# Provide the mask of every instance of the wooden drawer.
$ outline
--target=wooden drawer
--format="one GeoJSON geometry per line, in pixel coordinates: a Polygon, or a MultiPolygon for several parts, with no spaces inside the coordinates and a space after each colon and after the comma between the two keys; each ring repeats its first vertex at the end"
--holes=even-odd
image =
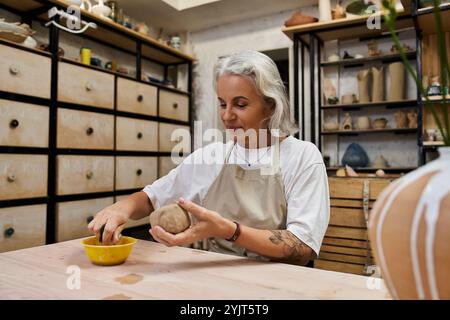
{"type": "Polygon", "coordinates": [[[49,112],[48,107],[35,105],[0,99],[0,145],[9,146],[37,147],[48,148],[49,112]]]}
{"type": "Polygon", "coordinates": [[[73,103],[102,108],[113,109],[114,105],[114,76],[111,74],[82,67],[66,63],[60,63],[58,75],[59,79],[58,84],[58,101],[73,103]]]}
{"type": "Polygon", "coordinates": [[[369,194],[369,198],[375,201],[383,189],[389,185],[394,179],[372,178],[345,178],[329,177],[328,180],[329,181],[330,195],[331,198],[359,199],[363,199],[363,191],[364,181],[368,180],[370,184],[369,185],[370,190],[369,194]]]}
{"type": "Polygon", "coordinates": [[[123,117],[117,117],[116,128],[117,150],[140,151],[157,151],[158,147],[157,146],[158,141],[157,137],[158,133],[157,126],[158,128],[158,122],[127,118],[123,117]]]}
{"type": "Polygon", "coordinates": [[[153,183],[157,178],[157,157],[116,157],[116,189],[120,190],[127,189],[142,188],[149,184],[153,183]]]}
{"type": "Polygon", "coordinates": [[[161,177],[166,175],[173,169],[178,166],[178,164],[182,162],[183,158],[181,157],[176,157],[177,164],[176,162],[175,164],[171,157],[159,157],[158,160],[159,163],[158,168],[159,168],[158,173],[158,177],[161,177]]]}
{"type": "Polygon", "coordinates": [[[117,78],[117,110],[141,114],[156,116],[157,114],[157,88],[153,86],[122,78],[117,78]]]}
{"type": "Polygon", "coordinates": [[[46,204],[41,204],[39,205],[24,206],[1,208],[0,211],[0,252],[15,250],[36,246],[45,245],[46,241],[46,204]]]}
{"type": "Polygon", "coordinates": [[[191,139],[190,138],[190,126],[183,126],[164,123],[159,123],[159,151],[164,152],[170,152],[177,153],[181,152],[188,153],[190,152],[191,139]],[[176,129],[183,129],[175,133],[174,132],[176,129]],[[173,138],[171,137],[174,133],[173,138]]]}
{"type": "Polygon", "coordinates": [[[183,121],[189,121],[189,97],[185,95],[172,92],[161,89],[159,92],[159,116],[167,118],[172,119],[183,121]]]}
{"type": "Polygon", "coordinates": [[[56,208],[56,226],[57,230],[56,235],[56,239],[58,242],[87,237],[93,235],[92,232],[87,229],[87,226],[97,213],[108,206],[113,205],[113,197],[106,198],[103,198],[57,203],[56,208]]]}
{"type": "Polygon", "coordinates": [[[48,159],[47,155],[10,154],[0,154],[0,200],[15,199],[42,197],[47,195],[47,185],[48,159]]]}
{"type": "Polygon", "coordinates": [[[57,182],[56,193],[60,195],[112,191],[114,184],[114,158],[111,156],[86,156],[64,155],[59,155],[57,158],[57,182]]]}
{"type": "Polygon", "coordinates": [[[57,148],[71,148],[94,149],[114,149],[114,116],[112,115],[81,111],[58,108],[57,133],[57,148]]]}
{"type": "Polygon", "coordinates": [[[3,45],[0,45],[0,90],[15,93],[50,99],[50,94],[51,62],[50,58],[18,49],[3,45]]]}
{"type": "MultiPolygon", "coordinates": [[[[128,228],[140,226],[145,225],[150,223],[149,220],[149,216],[148,216],[138,220],[129,220],[126,225],[124,229],[128,228]]],[[[120,200],[125,198],[129,196],[127,195],[122,195],[124,196],[119,196],[115,197],[116,201],[114,202],[120,201],[120,200]]],[[[150,226],[149,227],[150,229],[150,226]]]]}

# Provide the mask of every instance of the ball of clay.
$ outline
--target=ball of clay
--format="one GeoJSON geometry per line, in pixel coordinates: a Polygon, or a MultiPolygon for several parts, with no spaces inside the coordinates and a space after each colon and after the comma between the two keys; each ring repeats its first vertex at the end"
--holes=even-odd
{"type": "Polygon", "coordinates": [[[182,232],[187,229],[188,229],[191,223],[190,218],[188,212],[177,204],[172,204],[161,207],[150,214],[150,222],[152,229],[157,225],[162,227],[166,231],[175,234],[182,232]]]}

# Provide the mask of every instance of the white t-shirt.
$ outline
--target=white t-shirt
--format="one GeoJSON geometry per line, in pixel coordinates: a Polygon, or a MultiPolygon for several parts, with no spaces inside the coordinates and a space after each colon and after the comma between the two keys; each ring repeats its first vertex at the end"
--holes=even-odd
{"type": "MultiPolygon", "coordinates": [[[[279,161],[287,206],[287,229],[315,251],[318,255],[329,221],[329,195],[327,175],[321,154],[315,145],[309,142],[299,140],[290,135],[279,144],[279,161]]],[[[228,162],[239,165],[245,170],[261,168],[272,160],[275,148],[246,149],[237,144],[233,145],[233,141],[226,143],[215,142],[197,150],[184,159],[180,165],[173,169],[165,176],[146,186],[143,190],[149,197],[155,209],[167,204],[175,202],[180,197],[191,200],[201,206],[209,188],[220,173],[227,151],[232,148],[228,162]]]]}

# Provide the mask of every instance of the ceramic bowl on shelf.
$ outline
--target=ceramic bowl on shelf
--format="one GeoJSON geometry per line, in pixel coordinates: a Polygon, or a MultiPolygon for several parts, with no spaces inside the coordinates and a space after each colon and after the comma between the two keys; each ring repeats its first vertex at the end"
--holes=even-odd
{"type": "Polygon", "coordinates": [[[325,131],[331,131],[338,130],[339,128],[339,124],[337,122],[327,121],[329,122],[324,122],[323,127],[325,131]]]}
{"type": "Polygon", "coordinates": [[[388,122],[386,118],[378,118],[374,120],[373,119],[372,127],[375,129],[382,129],[386,128],[388,122]]]}

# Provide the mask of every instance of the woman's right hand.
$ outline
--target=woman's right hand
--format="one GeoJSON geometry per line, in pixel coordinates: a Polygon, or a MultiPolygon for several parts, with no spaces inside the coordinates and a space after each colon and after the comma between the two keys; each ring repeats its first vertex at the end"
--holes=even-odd
{"type": "Polygon", "coordinates": [[[126,203],[126,200],[122,200],[117,202],[112,205],[105,208],[96,214],[94,219],[88,224],[88,229],[94,232],[98,236],[101,229],[104,224],[105,226],[104,231],[102,237],[102,241],[105,245],[109,244],[113,244],[117,243],[120,239],[120,234],[128,221],[132,215],[132,211],[126,203]]]}

